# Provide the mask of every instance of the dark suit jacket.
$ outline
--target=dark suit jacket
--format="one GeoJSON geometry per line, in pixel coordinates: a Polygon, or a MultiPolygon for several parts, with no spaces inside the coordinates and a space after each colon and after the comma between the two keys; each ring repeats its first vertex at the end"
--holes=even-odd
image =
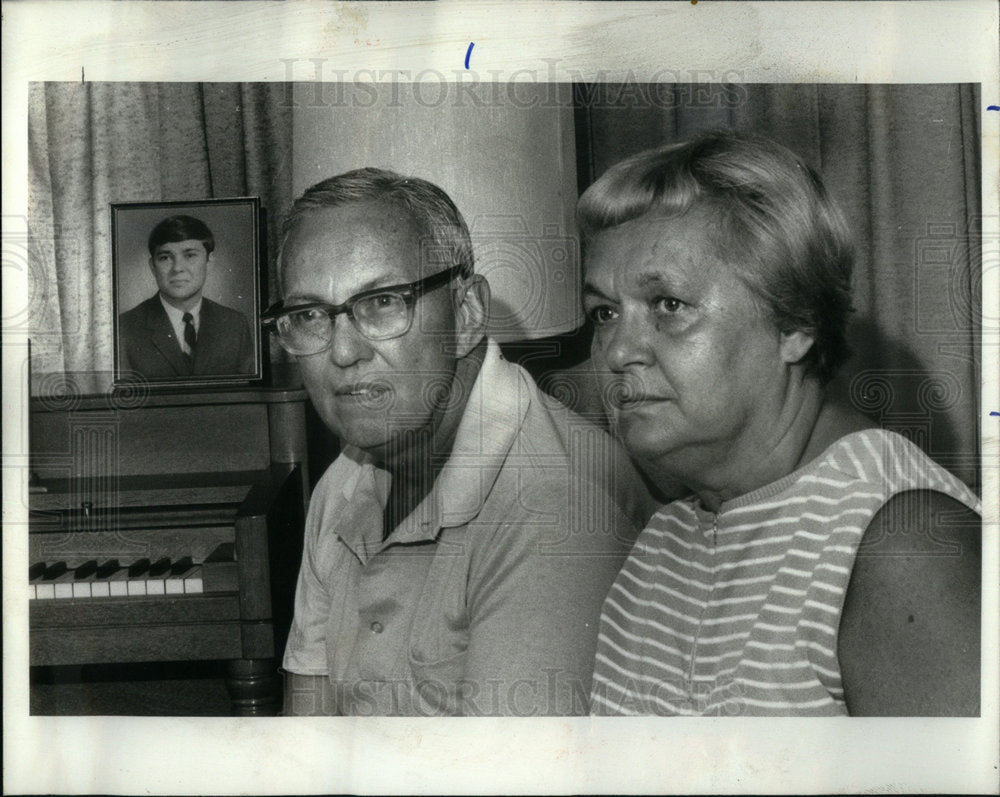
{"type": "Polygon", "coordinates": [[[135,371],[150,379],[213,375],[252,375],[254,371],[253,341],[247,320],[242,313],[203,298],[196,350],[192,363],[183,353],[172,326],[158,296],[154,296],[119,316],[121,369],[135,371]]]}

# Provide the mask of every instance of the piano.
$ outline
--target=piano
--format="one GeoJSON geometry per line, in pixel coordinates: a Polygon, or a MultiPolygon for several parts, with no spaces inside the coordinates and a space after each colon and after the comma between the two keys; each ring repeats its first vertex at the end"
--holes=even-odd
{"type": "Polygon", "coordinates": [[[279,711],[281,688],[277,666],[290,625],[308,489],[305,431],[305,391],[299,386],[226,386],[197,390],[112,390],[104,394],[69,393],[30,400],[31,472],[29,521],[29,645],[31,666],[226,661],[226,683],[233,715],[268,716],[279,711]]]}

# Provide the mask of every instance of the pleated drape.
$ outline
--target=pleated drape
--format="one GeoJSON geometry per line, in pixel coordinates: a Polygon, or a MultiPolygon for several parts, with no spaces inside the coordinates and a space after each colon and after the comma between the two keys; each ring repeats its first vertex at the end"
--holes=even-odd
{"type": "Polygon", "coordinates": [[[31,247],[32,369],[36,386],[43,390],[46,375],[68,372],[96,374],[90,389],[101,390],[113,365],[110,206],[111,202],[191,200],[258,195],[267,211],[267,294],[275,296],[274,263],[276,228],[291,202],[291,114],[281,84],[197,83],[35,83],[29,93],[29,224],[31,247]]]}
{"type": "Polygon", "coordinates": [[[856,308],[849,337],[855,355],[830,390],[885,426],[904,433],[969,484],[978,488],[981,283],[978,85],[669,85],[647,86],[624,97],[620,84],[576,86],[579,185],[582,191],[610,165],[628,155],[712,129],[728,128],[764,134],[791,148],[820,171],[830,191],[844,208],[858,247],[853,294],[856,308]]]}

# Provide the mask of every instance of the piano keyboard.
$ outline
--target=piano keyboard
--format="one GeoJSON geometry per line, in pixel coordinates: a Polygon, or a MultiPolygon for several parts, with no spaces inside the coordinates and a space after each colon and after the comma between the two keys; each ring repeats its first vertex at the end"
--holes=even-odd
{"type": "Polygon", "coordinates": [[[238,578],[232,543],[222,543],[203,562],[195,563],[189,555],[174,559],[163,557],[152,562],[146,557],[127,564],[121,564],[118,559],[109,559],[101,563],[93,559],[69,566],[66,561],[36,562],[29,567],[29,598],[35,600],[78,599],[147,596],[166,596],[236,591],[238,578]]]}

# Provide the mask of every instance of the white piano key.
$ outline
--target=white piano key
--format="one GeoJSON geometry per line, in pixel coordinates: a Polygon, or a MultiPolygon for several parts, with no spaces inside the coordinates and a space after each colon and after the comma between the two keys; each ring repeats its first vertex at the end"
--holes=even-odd
{"type": "Polygon", "coordinates": [[[85,580],[75,581],[72,568],[52,581],[32,581],[29,585],[29,599],[74,599],[195,594],[204,594],[205,588],[200,565],[194,564],[184,574],[143,579],[128,579],[126,566],[104,578],[97,578],[92,575],[85,580]]]}
{"type": "Polygon", "coordinates": [[[127,567],[123,567],[109,575],[107,579],[110,586],[110,596],[126,596],[128,593],[127,585],[128,571],[127,567]]]}

